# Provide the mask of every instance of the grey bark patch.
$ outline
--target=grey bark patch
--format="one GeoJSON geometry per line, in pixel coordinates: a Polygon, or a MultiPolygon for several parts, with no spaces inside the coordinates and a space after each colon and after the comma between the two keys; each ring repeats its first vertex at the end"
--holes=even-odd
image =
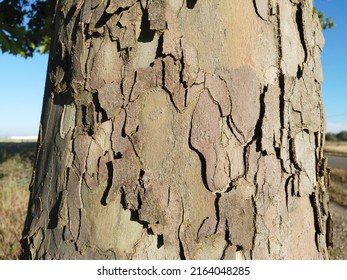
{"type": "Polygon", "coordinates": [[[187,42],[186,40],[181,40],[182,48],[183,63],[182,68],[183,66],[183,76],[182,78],[188,87],[192,86],[195,82],[197,78],[199,70],[199,66],[198,55],[195,47],[187,42]]]}
{"type": "Polygon", "coordinates": [[[166,29],[166,16],[165,14],[166,10],[165,8],[166,4],[165,0],[153,0],[148,3],[148,18],[150,25],[150,29],[153,30],[162,30],[166,29]]]}
{"type": "Polygon", "coordinates": [[[173,25],[173,23],[169,25],[167,31],[166,29],[163,35],[163,47],[162,45],[164,55],[173,56],[176,60],[180,60],[182,56],[181,42],[182,36],[182,35],[178,27],[176,21],[173,25]]]}
{"type": "Polygon", "coordinates": [[[250,68],[246,66],[236,69],[230,72],[230,76],[223,75],[223,79],[225,77],[229,90],[232,107],[231,108],[231,116],[236,129],[242,134],[244,142],[248,142],[254,135],[254,129],[258,121],[260,110],[260,97],[262,90],[260,83],[255,72],[250,68]],[[247,119],[247,122],[243,121],[247,119]]]}
{"type": "Polygon", "coordinates": [[[206,217],[208,218],[204,219],[198,231],[197,237],[198,239],[210,236],[214,234],[216,229],[217,224],[217,220],[215,218],[211,217],[206,217]]]}
{"type": "Polygon", "coordinates": [[[107,115],[107,119],[113,118],[113,117],[119,113],[123,104],[123,97],[121,91],[120,85],[116,83],[109,83],[111,84],[106,84],[101,87],[98,91],[98,100],[100,105],[103,109],[107,115]]]}
{"type": "Polygon", "coordinates": [[[76,108],[74,104],[70,104],[72,105],[64,105],[64,109],[62,115],[60,123],[60,137],[64,139],[67,135],[69,131],[72,131],[75,126],[76,108]]]}
{"type": "Polygon", "coordinates": [[[143,93],[162,84],[162,76],[161,78],[162,70],[162,65],[160,61],[156,60],[153,65],[152,67],[142,68],[138,69],[136,72],[136,81],[132,89],[130,100],[131,102],[135,100],[143,93]]]}
{"type": "Polygon", "coordinates": [[[220,143],[220,130],[219,126],[220,114],[218,107],[212,100],[207,90],[201,91],[201,93],[192,118],[192,125],[190,137],[190,141],[193,148],[197,150],[201,155],[203,159],[202,166],[203,177],[205,178],[206,187],[211,191],[216,191],[224,188],[228,185],[229,179],[229,167],[227,159],[227,156],[220,143]]]}
{"type": "Polygon", "coordinates": [[[159,40],[159,36],[158,34],[154,34],[153,39],[147,42],[138,42],[136,47],[132,53],[132,63],[135,69],[137,70],[141,68],[146,68],[151,67],[151,65],[155,63],[156,58],[159,40]]]}
{"type": "Polygon", "coordinates": [[[206,77],[205,87],[208,88],[211,95],[215,102],[217,102],[219,107],[220,107],[221,112],[221,116],[224,117],[230,115],[231,110],[230,95],[229,90],[226,83],[219,77],[220,76],[207,74],[206,77]]]}
{"type": "Polygon", "coordinates": [[[254,223],[254,209],[252,201],[250,197],[248,198],[242,197],[239,189],[231,191],[227,193],[222,194],[219,203],[219,207],[221,211],[220,215],[222,220],[226,220],[227,222],[229,237],[228,235],[228,240],[233,244],[242,244],[243,250],[249,250],[252,248],[253,240],[255,232],[254,223]]]}
{"type": "Polygon", "coordinates": [[[105,11],[109,14],[120,13],[127,9],[136,3],[136,0],[125,0],[121,1],[108,1],[108,3],[107,7],[105,11]]]}
{"type": "Polygon", "coordinates": [[[180,62],[176,60],[169,56],[168,56],[163,59],[164,65],[164,87],[170,94],[172,98],[172,100],[176,108],[180,111],[182,111],[185,107],[185,91],[184,87],[180,81],[180,74],[182,70],[182,66],[180,62]]]}

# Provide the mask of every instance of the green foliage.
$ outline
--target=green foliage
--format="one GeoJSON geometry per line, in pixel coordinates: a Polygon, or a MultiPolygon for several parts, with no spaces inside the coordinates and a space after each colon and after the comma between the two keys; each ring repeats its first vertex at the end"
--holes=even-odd
{"type": "Polygon", "coordinates": [[[323,12],[320,12],[318,13],[321,24],[323,29],[327,29],[328,28],[330,29],[334,27],[335,26],[335,22],[330,18],[332,17],[326,18],[323,12]]]}
{"type": "Polygon", "coordinates": [[[36,142],[22,142],[18,143],[14,142],[0,142],[0,163],[13,158],[17,156],[20,156],[21,161],[28,161],[33,162],[35,153],[36,146],[36,142]]]}
{"type": "Polygon", "coordinates": [[[326,141],[337,141],[337,138],[335,134],[331,133],[326,133],[325,138],[326,141]]]}
{"type": "Polygon", "coordinates": [[[339,141],[347,141],[347,131],[343,131],[339,132],[336,136],[339,141]]]}
{"type": "Polygon", "coordinates": [[[0,3],[0,45],[1,51],[16,55],[20,55],[24,57],[32,56],[35,51],[42,53],[48,52],[52,30],[52,20],[55,0],[40,1],[30,0],[2,0],[0,3]]]}
{"type": "Polygon", "coordinates": [[[347,131],[342,131],[336,134],[332,133],[326,133],[325,138],[328,141],[347,141],[347,131]]]}
{"type": "Polygon", "coordinates": [[[315,11],[318,15],[322,28],[323,29],[330,29],[334,27],[335,26],[335,22],[333,21],[331,17],[329,17],[327,18],[324,13],[325,12],[317,11],[316,7],[315,9],[314,7],[314,13],[315,11]]]}
{"type": "MultiPolygon", "coordinates": [[[[52,31],[52,21],[56,0],[0,0],[0,48],[3,53],[6,52],[16,55],[20,55],[24,57],[32,56],[35,51],[42,53],[48,52],[49,48],[52,31]]],[[[329,18],[325,17],[324,13],[314,9],[318,15],[323,29],[332,28],[335,24],[329,16],[329,18]]]]}

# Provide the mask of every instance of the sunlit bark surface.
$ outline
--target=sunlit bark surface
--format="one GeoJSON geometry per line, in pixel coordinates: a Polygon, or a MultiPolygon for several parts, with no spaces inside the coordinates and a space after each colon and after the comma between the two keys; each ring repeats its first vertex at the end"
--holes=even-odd
{"type": "Polygon", "coordinates": [[[23,235],[23,257],[35,259],[327,259],[327,247],[331,241],[331,220],[329,216],[325,162],[322,152],[324,137],[324,116],[321,97],[322,71],[320,61],[320,53],[324,43],[319,22],[310,0],[133,0],[113,1],[77,0],[58,2],[55,18],[55,32],[51,49],[38,149],[27,219],[23,235]]]}

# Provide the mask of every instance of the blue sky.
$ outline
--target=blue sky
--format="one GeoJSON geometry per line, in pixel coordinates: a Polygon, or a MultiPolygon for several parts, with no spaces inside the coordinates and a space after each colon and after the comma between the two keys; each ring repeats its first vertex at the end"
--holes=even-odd
{"type": "Polygon", "coordinates": [[[315,5],[317,9],[324,12],[327,17],[332,17],[336,24],[336,26],[332,29],[324,31],[325,41],[325,46],[322,55],[322,61],[324,74],[323,89],[323,101],[325,106],[325,110],[327,123],[327,132],[338,132],[342,130],[347,130],[347,18],[346,14],[347,10],[347,0],[315,0],[315,5]]]}
{"type": "MultiPolygon", "coordinates": [[[[14,136],[36,136],[38,132],[47,66],[48,55],[41,55],[37,54],[32,58],[26,59],[5,54],[0,54],[0,94],[1,98],[0,121],[0,138],[14,136]]],[[[324,11],[327,17],[332,17],[336,24],[333,29],[324,31],[326,42],[322,57],[324,75],[323,90],[323,99],[327,120],[327,132],[338,132],[342,130],[347,130],[347,15],[347,0],[315,0],[315,5],[320,11],[324,11]]]]}
{"type": "Polygon", "coordinates": [[[0,138],[15,136],[37,136],[41,112],[44,89],[47,66],[48,59],[48,55],[41,55],[37,54],[32,58],[25,59],[18,56],[14,56],[0,53],[0,94],[1,98],[0,121],[0,138]]]}

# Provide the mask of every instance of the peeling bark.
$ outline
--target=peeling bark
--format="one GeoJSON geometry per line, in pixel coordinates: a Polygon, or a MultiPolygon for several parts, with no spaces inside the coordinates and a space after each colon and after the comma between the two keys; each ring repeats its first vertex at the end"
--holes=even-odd
{"type": "Polygon", "coordinates": [[[98,1],[58,1],[55,18],[55,34],[52,41],[36,163],[30,188],[31,194],[22,241],[23,258],[36,259],[328,259],[327,246],[331,245],[331,218],[328,207],[327,174],[322,149],[324,141],[324,119],[321,95],[322,72],[320,62],[320,52],[324,43],[317,16],[313,12],[312,1],[241,0],[199,1],[146,0],[98,1]]]}

